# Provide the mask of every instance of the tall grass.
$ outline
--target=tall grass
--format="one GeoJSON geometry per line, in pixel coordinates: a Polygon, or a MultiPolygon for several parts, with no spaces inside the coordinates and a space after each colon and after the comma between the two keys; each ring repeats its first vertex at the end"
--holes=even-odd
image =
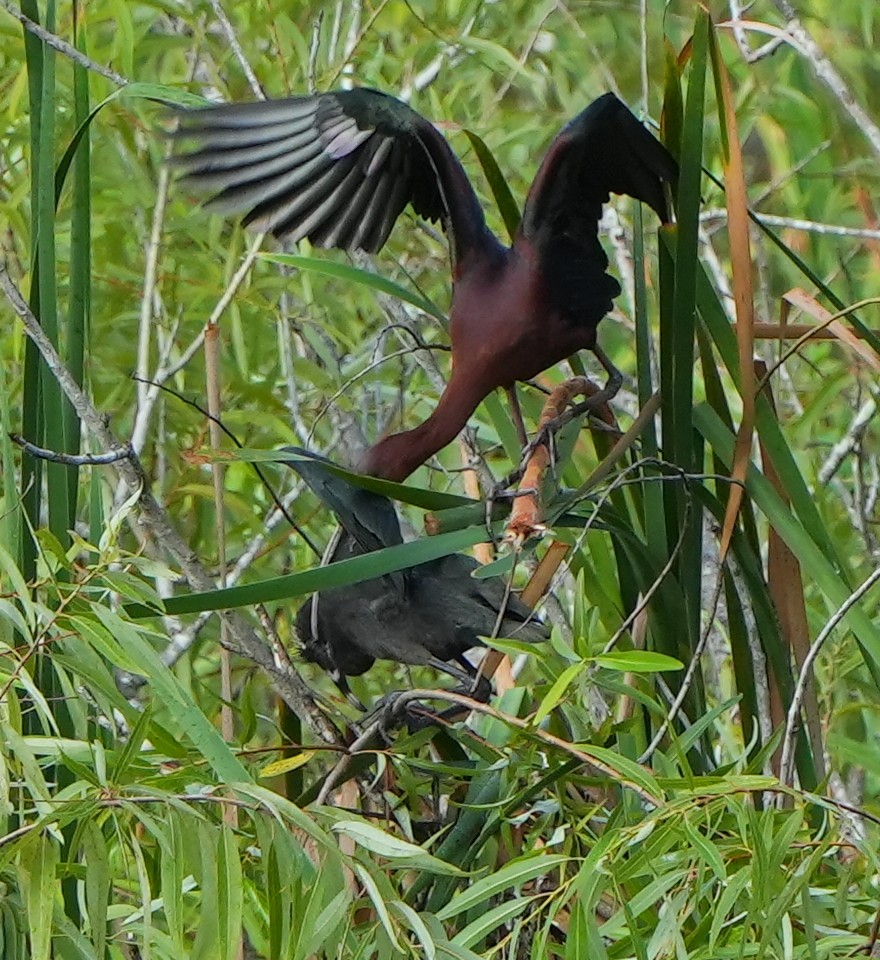
{"type": "MultiPolygon", "coordinates": [[[[608,433],[576,425],[560,436],[557,484],[545,492],[551,535],[528,549],[522,568],[564,545],[567,562],[544,609],[554,626],[552,641],[531,653],[515,686],[465,724],[398,733],[336,770],[355,717],[323,678],[309,674],[335,745],[308,734],[294,741],[269,679],[242,655],[233,660],[235,738],[222,738],[216,626],[203,612],[262,604],[292,648],[289,611],[309,592],[378,575],[485,541],[484,505],[462,495],[454,445],[405,486],[367,480],[365,485],[399,499],[412,522],[430,509],[441,533],[322,569],[300,537],[266,521],[273,501],[252,467],[286,442],[307,443],[345,461],[346,447],[373,438],[399,415],[412,423],[431,409],[447,366],[442,350],[413,351],[404,324],[429,348],[445,345],[446,259],[442,239],[403,221],[375,263],[304,249],[261,257],[224,312],[216,310],[244,248],[241,230],[195,210],[172,190],[154,281],[142,282],[163,149],[156,98],[180,102],[195,94],[247,95],[238,57],[209,10],[167,12],[143,4],[22,2],[22,12],[90,57],[131,74],[125,96],[25,31],[15,40],[20,62],[0,56],[0,83],[21,95],[8,119],[13,189],[1,201],[21,230],[8,241],[7,268],[72,372],[122,437],[137,431],[153,489],[198,555],[212,565],[218,548],[203,415],[187,401],[206,392],[198,336],[209,315],[220,314],[225,420],[247,449],[227,462],[224,517],[231,586],[199,593],[168,568],[107,468],[69,468],[14,453],[7,430],[62,453],[81,450],[80,422],[34,347],[8,331],[0,383],[4,492],[0,580],[1,670],[0,932],[4,957],[126,957],[132,940],[144,957],[238,957],[242,939],[268,957],[845,957],[864,944],[875,911],[872,791],[879,765],[873,739],[880,638],[874,603],[847,608],[795,728],[786,728],[804,653],[872,568],[871,488],[876,462],[866,440],[827,488],[817,484],[817,443],[829,446],[851,429],[848,410],[831,399],[872,389],[845,340],[807,345],[758,388],[750,322],[771,292],[805,285],[836,308],[869,296],[873,247],[854,251],[845,269],[822,242],[741,230],[707,240],[706,206],[726,204],[731,225],[746,218],[737,165],[760,141],[784,212],[833,222],[867,206],[858,189],[824,179],[825,193],[786,176],[826,129],[803,100],[811,87],[793,62],[776,61],[776,84],[802,111],[788,142],[775,137],[774,110],[705,10],[650,12],[643,51],[639,19],[629,10],[442,3],[426,21],[412,7],[336,3],[269,16],[263,5],[230,9],[236,37],[269,94],[347,79],[407,91],[422,111],[461,126],[447,131],[484,195],[495,228],[510,231],[541,150],[564,119],[613,80],[636,103],[643,52],[651,84],[647,102],[681,166],[674,226],[657,231],[642,211],[618,205],[627,230],[615,267],[634,281],[600,335],[636,385],[614,404],[622,429],[641,424],[632,444],[611,459],[608,433]],[[125,377],[145,356],[152,376],[174,391],[151,398],[125,377]],[[779,769],[784,744],[794,755],[796,778],[779,769]]],[[[508,413],[490,397],[473,418],[487,467],[502,476],[519,456],[508,413]]],[[[381,665],[352,683],[361,699],[436,678],[381,665]]],[[[331,522],[305,492],[290,500],[293,519],[321,541],[331,522]]],[[[844,318],[875,349],[869,307],[844,318]]],[[[524,412],[534,422],[542,398],[525,393],[524,412]]]]}

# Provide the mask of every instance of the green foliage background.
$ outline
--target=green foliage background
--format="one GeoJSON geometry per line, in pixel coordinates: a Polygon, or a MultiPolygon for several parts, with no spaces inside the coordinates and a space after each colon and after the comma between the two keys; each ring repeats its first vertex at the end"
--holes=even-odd
{"type": "MultiPolygon", "coordinates": [[[[783,293],[800,286],[832,311],[876,295],[878,169],[869,139],[817,76],[816,65],[834,67],[852,99],[878,117],[874,4],[812,2],[799,12],[820,53],[787,44],[746,63],[729,27],[716,27],[690,2],[254,3],[227,5],[233,34],[267,96],[352,82],[402,93],[444,128],[504,237],[493,189],[465,131],[480,135],[521,203],[551,136],[607,88],[655,119],[682,160],[679,225],[659,238],[649,215],[617,200],[606,243],[625,291],[599,331],[603,346],[632,379],[614,405],[623,430],[658,384],[663,408],[611,473],[589,491],[579,489],[609,448],[602,433],[569,430],[562,440],[561,491],[548,493],[555,537],[573,548],[545,611],[555,627],[553,642],[529,654],[516,686],[468,727],[395,734],[389,747],[370,753],[332,805],[316,802],[354,717],[325,679],[303,666],[308,682],[323,695],[330,746],[281,703],[279,680],[248,657],[234,657],[230,742],[219,735],[218,620],[190,612],[210,607],[138,518],[137,491],[120,484],[111,468],[34,467],[6,438],[20,431],[53,450],[79,450],[79,422],[4,299],[0,365],[0,955],[7,957],[849,957],[869,936],[876,907],[876,747],[880,626],[870,590],[831,632],[816,665],[817,693],[803,709],[812,729],[793,738],[798,788],[775,776],[796,674],[782,595],[805,611],[802,651],[876,567],[876,368],[835,339],[807,344],[773,374],[774,417],[765,396],[758,401],[752,466],[730,558],[723,568],[721,607],[711,603],[719,572],[718,547],[743,383],[731,321],[731,249],[723,217],[724,127],[716,101],[716,53],[730,72],[750,206],[775,222],[751,234],[756,320],[776,322],[783,293]],[[649,650],[695,664],[693,683],[637,650],[640,634],[649,650]],[[779,534],[801,569],[767,568],[772,536],[779,534]],[[180,619],[139,618],[134,605],[165,599],[180,619]],[[837,444],[850,442],[830,478],[821,472],[837,444]],[[669,732],[661,726],[679,689],[685,696],[669,732]],[[630,617],[649,590],[647,621],[630,617]]],[[[252,239],[240,227],[204,213],[167,176],[166,108],[189,94],[229,100],[255,95],[212,4],[4,1],[0,11],[0,243],[8,279],[22,292],[117,437],[134,437],[152,489],[194,553],[213,572],[220,562],[205,416],[205,360],[201,348],[190,350],[235,278],[252,239]],[[131,84],[125,88],[41,44],[13,16],[18,10],[131,84]],[[143,416],[148,387],[129,376],[158,377],[177,393],[159,395],[143,416]]],[[[223,420],[248,449],[272,450],[289,442],[309,445],[352,463],[357,449],[401,422],[413,425],[432,409],[449,363],[443,321],[376,288],[319,272],[345,255],[300,249],[297,267],[258,257],[219,314],[223,420]],[[402,322],[436,351],[414,351],[402,322]]],[[[286,522],[267,528],[272,498],[245,457],[226,466],[223,523],[228,557],[242,559],[238,602],[251,603],[267,580],[293,574],[272,587],[269,614],[285,646],[295,649],[291,613],[317,560],[286,522]]],[[[379,273],[444,313],[449,302],[447,249],[441,236],[404,214],[385,251],[355,265],[379,273]]],[[[446,530],[462,522],[443,495],[463,493],[455,444],[398,491],[415,530],[432,507],[446,530]]],[[[516,464],[517,451],[499,398],[489,398],[472,419],[476,437],[496,478],[516,464]]],[[[292,485],[288,470],[268,467],[291,512],[322,547],[333,525],[315,501],[292,485]]],[[[436,678],[383,664],[354,682],[361,699],[436,678]]],[[[748,33],[755,50],[785,23],[785,4],[757,2],[746,15],[770,33],[748,33]]],[[[449,537],[460,546],[480,540],[480,507],[449,537]]],[[[876,305],[865,306],[849,322],[876,327],[876,305]]],[[[755,351],[771,365],[783,354],[772,340],[755,351]]],[[[527,421],[536,421],[542,397],[524,394],[527,421]]],[[[526,553],[515,580],[519,586],[536,555],[526,553]]],[[[708,11],[716,23],[732,12],[718,3],[708,11]]]]}

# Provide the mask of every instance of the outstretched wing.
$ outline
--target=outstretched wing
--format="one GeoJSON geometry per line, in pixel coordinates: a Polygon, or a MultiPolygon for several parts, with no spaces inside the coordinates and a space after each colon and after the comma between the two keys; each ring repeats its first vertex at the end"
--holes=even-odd
{"type": "Polygon", "coordinates": [[[403,543],[399,521],[391,501],[387,498],[371,491],[351,485],[327,468],[335,466],[330,460],[303,448],[291,446],[283,448],[283,452],[295,455],[295,459],[283,461],[299,475],[326,507],[330,509],[346,532],[354,539],[364,554],[403,543]]]}
{"type": "Polygon", "coordinates": [[[649,205],[663,222],[670,220],[663,186],[664,182],[674,184],[678,174],[677,164],[665,147],[649,132],[614,94],[607,93],[592,103],[562,130],[551,145],[530,189],[519,231],[534,242],[540,242],[541,237],[571,228],[576,235],[595,230],[602,215],[602,207],[613,193],[629,195],[649,205]]]}
{"type": "Polygon", "coordinates": [[[197,150],[177,153],[172,162],[183,171],[185,181],[198,188],[216,192],[207,207],[224,212],[245,213],[244,221],[278,237],[307,238],[317,246],[376,252],[383,246],[399,214],[409,202],[420,217],[440,222],[450,236],[454,257],[463,252],[456,248],[467,244],[474,217],[482,224],[482,213],[464,171],[444,138],[428,121],[403,102],[380,92],[362,88],[307,96],[179,111],[179,127],[172,135],[176,140],[195,141],[197,150]]]}
{"type": "Polygon", "coordinates": [[[609,262],[598,238],[598,224],[611,193],[626,194],[650,205],[664,222],[669,219],[663,184],[676,182],[678,169],[675,160],[617,97],[609,93],[596,100],[562,130],[551,145],[530,190],[515,245],[525,242],[537,252],[546,286],[557,307],[579,323],[595,327],[613,306],[613,299],[621,292],[618,282],[605,272],[609,262]]]}

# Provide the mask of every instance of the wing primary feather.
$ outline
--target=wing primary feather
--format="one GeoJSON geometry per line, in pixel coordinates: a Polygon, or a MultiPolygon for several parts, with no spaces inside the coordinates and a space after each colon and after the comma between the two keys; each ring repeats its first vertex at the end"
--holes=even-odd
{"type": "Polygon", "coordinates": [[[350,241],[351,249],[363,249],[369,252],[374,252],[379,248],[373,240],[377,224],[380,219],[380,212],[385,205],[393,184],[393,173],[387,169],[383,169],[375,176],[375,183],[372,193],[368,198],[359,223],[350,241]]]}
{"type": "Polygon", "coordinates": [[[344,205],[353,188],[357,186],[357,179],[349,178],[340,183],[326,198],[313,208],[306,218],[296,227],[293,235],[300,239],[305,236],[311,236],[316,245],[324,247],[328,245],[326,237],[327,233],[332,230],[335,219],[341,205],[344,205]]]}
{"type": "MultiPolygon", "coordinates": [[[[206,203],[207,209],[231,212],[246,210],[268,202],[283,203],[284,197],[303,185],[308,183],[323,171],[332,165],[332,160],[320,152],[306,163],[292,167],[288,164],[289,172],[281,171],[276,175],[230,186],[206,203]]],[[[253,218],[247,215],[244,222],[249,223],[253,218]]]]}
{"type": "Polygon", "coordinates": [[[295,135],[278,138],[259,143],[239,141],[235,147],[204,149],[184,157],[175,158],[175,165],[183,169],[184,176],[193,182],[207,174],[222,170],[245,170],[261,162],[285,155],[295,155],[315,141],[314,131],[310,130],[295,135]]]}
{"type": "Polygon", "coordinates": [[[199,170],[185,176],[206,189],[232,188],[256,182],[266,182],[289,174],[291,178],[289,189],[304,181],[297,179],[297,173],[304,170],[317,160],[328,165],[333,160],[325,155],[318,140],[311,140],[292,152],[288,151],[273,158],[230,169],[199,170]]]}
{"type": "Polygon", "coordinates": [[[396,163],[388,171],[390,189],[384,204],[376,210],[377,214],[375,228],[364,242],[364,249],[371,252],[379,250],[384,244],[397,218],[407,203],[409,182],[407,166],[407,155],[400,150],[395,150],[392,155],[396,163]]]}
{"type": "Polygon", "coordinates": [[[363,221],[370,199],[375,193],[381,173],[374,176],[366,176],[358,183],[355,192],[346,200],[345,207],[335,219],[329,230],[324,233],[320,241],[323,246],[344,249],[353,249],[357,247],[354,241],[358,228],[363,221]]]}
{"type": "Polygon", "coordinates": [[[269,123],[277,123],[316,115],[322,96],[308,96],[244,103],[218,104],[192,110],[184,109],[177,111],[181,130],[203,127],[234,129],[241,129],[264,126],[269,123]]]}
{"type": "Polygon", "coordinates": [[[296,237],[308,236],[322,244],[375,251],[380,250],[404,207],[410,202],[418,215],[431,219],[441,218],[448,232],[454,219],[453,260],[474,245],[486,242],[485,220],[465,174],[441,133],[406,104],[388,95],[362,88],[353,90],[245,104],[218,105],[202,109],[178,111],[178,127],[171,136],[179,143],[193,142],[193,152],[179,154],[172,160],[187,184],[216,193],[204,206],[213,211],[244,214],[243,222],[255,224],[280,236],[291,230],[296,237]]]}
{"type": "Polygon", "coordinates": [[[324,146],[325,152],[334,159],[339,159],[355,151],[376,132],[371,129],[361,130],[352,122],[351,126],[339,131],[329,140],[324,139],[324,146]]]}
{"type": "Polygon", "coordinates": [[[299,190],[287,199],[275,193],[269,196],[249,213],[245,222],[252,223],[262,230],[270,230],[278,236],[289,231],[300,234],[293,239],[301,239],[305,234],[300,231],[303,216],[310,217],[312,212],[327,201],[328,197],[333,196],[338,186],[346,180],[354,165],[354,157],[329,167],[303,190],[299,190]]]}
{"type": "MultiPolygon", "coordinates": [[[[200,150],[234,148],[248,144],[261,144],[301,133],[306,130],[315,130],[314,116],[307,116],[287,121],[279,121],[243,128],[216,127],[207,122],[204,126],[181,127],[171,132],[170,137],[175,140],[192,140],[202,145],[200,150]]],[[[171,158],[173,163],[177,164],[196,154],[181,154],[171,158]]]]}

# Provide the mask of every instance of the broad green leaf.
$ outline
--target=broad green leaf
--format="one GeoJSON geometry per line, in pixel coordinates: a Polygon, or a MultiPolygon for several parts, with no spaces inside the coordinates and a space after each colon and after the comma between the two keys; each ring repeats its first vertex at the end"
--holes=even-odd
{"type": "Polygon", "coordinates": [[[404,302],[409,303],[431,316],[445,323],[447,318],[435,305],[420,295],[382,276],[354,266],[337,262],[324,258],[318,258],[294,254],[272,254],[266,253],[261,256],[268,261],[358,284],[380,293],[390,295],[404,302]]]}
{"type": "Polygon", "coordinates": [[[632,650],[628,651],[614,651],[596,656],[590,659],[600,666],[613,670],[640,673],[647,673],[680,670],[684,668],[684,664],[675,658],[662,653],[651,651],[632,650]]]}
{"type": "Polygon", "coordinates": [[[437,911],[437,917],[442,921],[447,921],[486,902],[512,888],[519,889],[524,884],[540,876],[550,876],[570,862],[570,857],[552,854],[540,854],[533,856],[519,858],[507,864],[489,876],[482,878],[456,894],[445,907],[437,911]]]}
{"type": "Polygon", "coordinates": [[[187,737],[205,758],[222,781],[228,783],[247,782],[252,778],[199,706],[192,701],[177,679],[136,628],[108,609],[96,605],[95,612],[105,627],[122,643],[134,662],[135,673],[149,677],[155,695],[168,709],[178,731],[187,737]]]}
{"type": "Polygon", "coordinates": [[[470,947],[479,942],[499,928],[509,923],[509,921],[529,910],[539,898],[519,895],[506,900],[488,910],[482,912],[466,926],[453,936],[453,942],[464,947],[470,947]]]}
{"type": "Polygon", "coordinates": [[[353,840],[360,846],[382,857],[394,860],[405,859],[421,869],[440,874],[456,874],[461,873],[457,868],[429,854],[421,847],[387,833],[364,822],[352,820],[344,820],[333,824],[332,832],[341,833],[353,840]]]}
{"type": "Polygon", "coordinates": [[[28,846],[27,867],[28,877],[27,890],[27,917],[31,948],[31,960],[50,960],[51,941],[53,928],[52,921],[56,897],[59,891],[58,880],[56,873],[60,861],[58,841],[46,832],[38,832],[28,846]]]}
{"type": "MultiPolygon", "coordinates": [[[[468,529],[425,538],[292,575],[280,577],[242,586],[169,598],[164,605],[165,612],[172,616],[289,599],[332,587],[348,585],[377,577],[451,554],[485,541],[487,536],[485,527],[472,527],[468,529]]],[[[125,608],[127,614],[135,619],[156,615],[156,611],[137,605],[130,605],[125,608]]]]}
{"type": "Polygon", "coordinates": [[[234,960],[238,957],[242,934],[243,889],[242,880],[242,869],[239,850],[234,834],[230,828],[224,824],[221,828],[218,845],[217,857],[218,889],[219,901],[218,906],[220,954],[224,960],[234,960]]]}

